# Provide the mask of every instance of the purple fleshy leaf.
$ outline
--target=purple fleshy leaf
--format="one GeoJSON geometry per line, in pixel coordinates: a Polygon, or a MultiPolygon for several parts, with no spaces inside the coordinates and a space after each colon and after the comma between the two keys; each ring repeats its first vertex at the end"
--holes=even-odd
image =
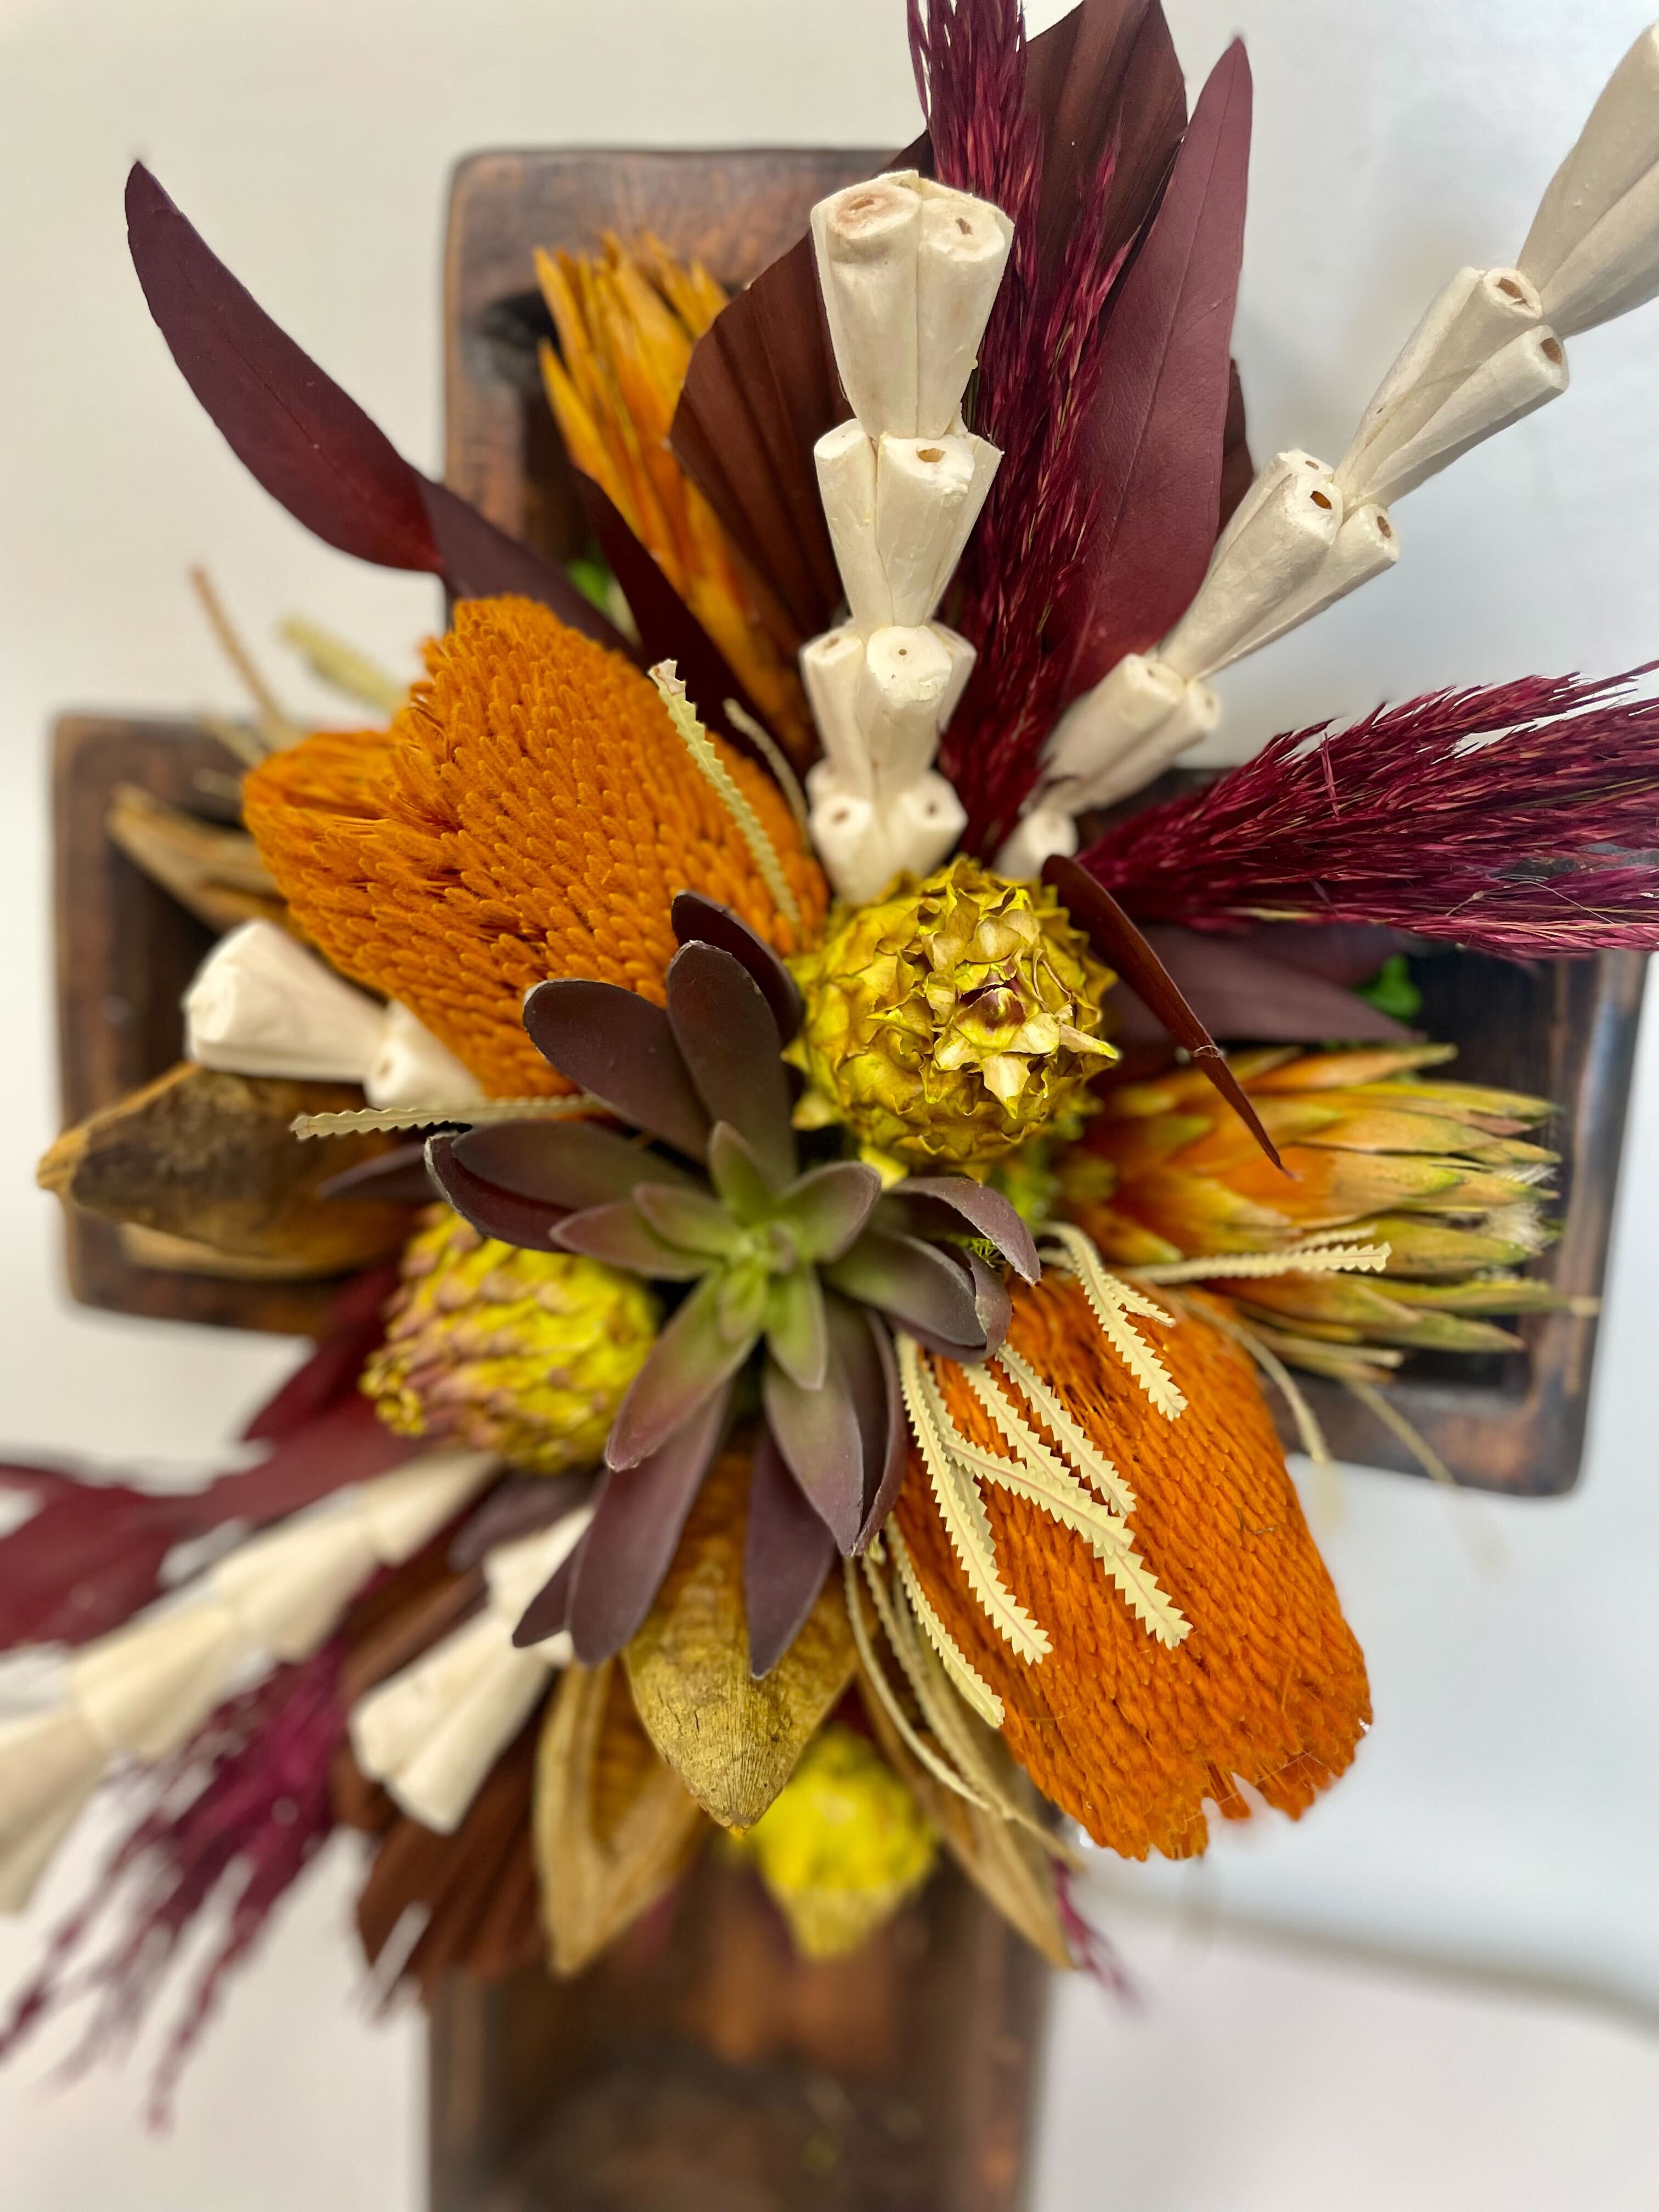
{"type": "Polygon", "coordinates": [[[744,1562],[744,1594],[751,1678],[759,1680],[768,1674],[793,1643],[817,1598],[836,1554],[836,1540],[795,1483],[769,1431],[763,1429],[756,1446],[751,1470],[744,1562]]]}
{"type": "Polygon", "coordinates": [[[667,1015],[682,1057],[711,1121],[729,1123],[744,1138],[769,1178],[779,1188],[795,1176],[797,1164],[789,1086],[778,1048],[776,1022],[763,993],[738,959],[718,946],[696,941],[678,950],[666,971],[667,1015]]]}
{"type": "Polygon", "coordinates": [[[777,1026],[781,1046],[791,1041],[799,1029],[804,1010],[799,990],[784,961],[732,909],[696,892],[681,890],[672,900],[672,919],[676,938],[682,946],[695,942],[712,943],[739,961],[766,998],[777,1026]]]}
{"type": "Polygon", "coordinates": [[[481,1235],[522,1249],[543,1251],[553,1249],[553,1233],[562,1218],[560,1210],[538,1199],[527,1198],[478,1176],[456,1155],[457,1136],[441,1133],[426,1140],[426,1160],[430,1175],[446,1201],[481,1235]]]}
{"type": "Polygon", "coordinates": [[[748,1225],[770,1219],[776,1198],[776,1189],[763,1171],[751,1148],[731,1124],[717,1121],[711,1134],[708,1155],[708,1176],[719,1197],[737,1220],[748,1225]]]}
{"type": "Polygon", "coordinates": [[[728,1259],[743,1241],[743,1233],[725,1206],[708,1190],[641,1182],[634,1193],[633,1204],[659,1237],[678,1249],[708,1261],[728,1259]]]}
{"type": "Polygon", "coordinates": [[[692,1188],[695,1180],[684,1168],[645,1148],[640,1142],[591,1121],[525,1121],[480,1127],[456,1135],[453,1146],[453,1155],[475,1174],[520,1196],[538,1200],[560,1210],[578,1210],[629,1197],[641,1181],[681,1182],[692,1188]]]}
{"type": "Polygon", "coordinates": [[[1012,1299],[1002,1276],[976,1252],[969,1251],[964,1255],[973,1282],[976,1312],[987,1340],[988,1354],[995,1352],[1006,1338],[1012,1319],[1012,1299]]]}
{"type": "Polygon", "coordinates": [[[532,1601],[513,1632],[513,1645],[525,1649],[565,1631],[568,1627],[571,1602],[582,1556],[592,1528],[591,1525],[532,1601]]]}
{"type": "Polygon", "coordinates": [[[967,1271],[938,1249],[908,1236],[875,1228],[866,1231],[849,1252],[825,1270],[826,1280],[845,1295],[890,1315],[901,1327],[952,1347],[958,1356],[978,1357],[984,1353],[985,1340],[978,1318],[973,1285],[967,1271]]]}
{"type": "Polygon", "coordinates": [[[318,1194],[322,1198],[420,1205],[429,1203],[438,1195],[426,1166],[424,1139],[415,1139],[340,1171],[319,1185],[318,1194]]]}
{"type": "Polygon", "coordinates": [[[966,1176],[908,1177],[889,1189],[887,1199],[922,1201],[925,1208],[943,1207],[960,1219],[950,1222],[943,1233],[959,1232],[960,1223],[965,1223],[974,1234],[990,1243],[1027,1284],[1036,1284],[1042,1271],[1030,1230],[1006,1196],[966,1176]]]}
{"type": "Polygon", "coordinates": [[[659,1450],[726,1383],[753,1348],[758,1332],[731,1342],[721,1331],[721,1278],[707,1278],[692,1291],[666,1325],[630,1385],[607,1440],[606,1462],[612,1468],[631,1468],[659,1450]]]}
{"type": "Polygon", "coordinates": [[[815,1271],[805,1267],[773,1279],[768,1290],[765,1327],[769,1349],[773,1358],[800,1389],[814,1393],[823,1385],[829,1358],[829,1340],[824,1293],[815,1271]]]}
{"type": "Polygon", "coordinates": [[[877,1170],[858,1162],[833,1162],[801,1177],[778,1203],[777,1217],[792,1232],[804,1257],[822,1263],[837,1260],[852,1247],[880,1197],[881,1182],[877,1170]]]}
{"type": "Polygon", "coordinates": [[[666,1013],[632,991],[592,979],[555,978],[534,987],[525,1001],[523,1023],[532,1041],[556,1069],[629,1123],[699,1162],[705,1154],[710,1124],[692,1085],[666,1013]]]}
{"type": "Polygon", "coordinates": [[[866,1310],[863,1316],[881,1368],[884,1391],[885,1422],[884,1447],[872,1493],[869,1477],[873,1458],[866,1461],[866,1515],[855,1550],[861,1554],[880,1531],[897,1500],[908,1465],[909,1436],[894,1346],[888,1328],[874,1314],[866,1310]]]}
{"type": "Polygon", "coordinates": [[[465,1573],[481,1563],[488,1551],[550,1527],[585,1503],[592,1487],[592,1477],[583,1472],[556,1476],[508,1476],[500,1482],[472,1509],[451,1542],[447,1563],[456,1573],[465,1573]]]}
{"type": "Polygon", "coordinates": [[[729,1391],[722,1387],[653,1455],[633,1467],[608,1468],[602,1480],[594,1514],[584,1542],[568,1611],[568,1625],[579,1662],[590,1668],[615,1655],[642,1624],[671,1564],[696,1495],[720,1445],[726,1423],[729,1391]]]}
{"type": "Polygon", "coordinates": [[[860,1533],[863,1515],[864,1462],[860,1422],[845,1386],[831,1374],[818,1389],[803,1389],[774,1361],[769,1360],[764,1373],[762,1393],[769,1425],[792,1475],[844,1553],[850,1553],[860,1533]]]}
{"type": "Polygon", "coordinates": [[[553,1232],[554,1242],[560,1247],[632,1273],[664,1280],[692,1280],[708,1272],[708,1260],[678,1248],[661,1237],[630,1200],[623,1200],[584,1210],[562,1218],[553,1232]]]}

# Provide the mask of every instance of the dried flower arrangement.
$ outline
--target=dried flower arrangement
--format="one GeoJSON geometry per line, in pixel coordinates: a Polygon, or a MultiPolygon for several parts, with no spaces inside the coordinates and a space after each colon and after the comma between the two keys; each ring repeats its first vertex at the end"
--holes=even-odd
{"type": "MultiPolygon", "coordinates": [[[[180,2026],[158,2094],[276,1902],[337,1825],[375,1839],[358,1917],[365,1953],[391,1980],[586,1965],[673,1885],[714,1825],[736,1837],[810,1955],[856,1947],[927,1877],[940,1844],[1056,1965],[1088,1953],[1065,1886],[1068,1822],[1125,1855],[1202,1851],[1206,1814],[1303,1813],[1348,1766],[1371,1717],[1364,1662],[1296,1501],[1263,1385],[1323,1452],[1297,1371],[1338,1379],[1376,1405],[1414,1352],[1484,1352],[1557,1293],[1525,1268],[1551,1238],[1547,1102],[1456,1079],[1378,1000],[1228,940],[1246,922],[1370,925],[1523,958],[1659,944],[1659,710],[1620,679],[1527,678],[1285,735],[1196,794],[1099,822],[1216,724],[1214,677],[1394,564],[1399,498],[1566,386],[1565,340],[1659,292],[1659,30],[1626,55],[1547,192],[1514,268],[1460,270],[1407,341],[1337,466],[1292,450],[1252,471],[1229,340],[1243,236],[1251,82],[1236,44],[1192,110],[1157,0],[1091,0],[1028,44],[1017,0],[908,0],[926,135],[880,174],[823,199],[800,242],[734,296],[647,237],[543,260],[545,385],[593,534],[576,574],[545,561],[415,470],[234,280],[142,166],[127,191],[132,258],[181,373],[256,479],[331,545],[443,580],[453,612],[407,697],[315,633],[295,641],[381,723],[306,734],[268,711],[241,747],[240,830],[205,833],[127,793],[114,834],[220,937],[187,994],[185,1064],[58,1140],[40,1173],[71,1204],[242,1263],[346,1279],[313,1357],[252,1425],[265,1461],[185,1498],[0,1469],[31,1510],[0,1546],[0,1648],[54,1647],[35,1708],[0,1724],[0,1905],[16,1910],[106,1774],[136,1776],[143,1809],[94,1905],[132,1882],[132,1927],[95,1970],[94,2045],[130,2021],[208,1900],[232,1894],[230,1929],[180,2026]],[[1202,1023],[1140,925],[1189,932],[1229,1019],[1202,1023]],[[168,1562],[222,1530],[245,1531],[177,1588],[168,1562]]],[[[58,1999],[92,1910],[66,1928],[0,2039],[8,2049],[58,1999]]]]}

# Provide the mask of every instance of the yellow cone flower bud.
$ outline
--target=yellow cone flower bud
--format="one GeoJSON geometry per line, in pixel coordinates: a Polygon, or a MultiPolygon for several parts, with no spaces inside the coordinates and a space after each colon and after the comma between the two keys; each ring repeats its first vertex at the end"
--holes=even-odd
{"type": "Polygon", "coordinates": [[[805,1125],[844,1121],[867,1153],[910,1168],[972,1166],[995,1159],[1057,1121],[1088,1110],[1087,1083],[1117,1055],[1103,1036],[1102,995],[1114,977],[1092,955],[1048,887],[1004,881],[969,858],[959,858],[921,884],[905,877],[884,900],[833,914],[823,942],[793,963],[805,1000],[805,1021],[788,1054],[812,1085],[797,1115],[805,1125]]]}
{"type": "Polygon", "coordinates": [[[656,1338],[659,1316],[657,1301],[640,1280],[585,1256],[524,1250],[483,1237],[449,1208],[439,1208],[404,1250],[402,1285],[392,1307],[387,1338],[365,1369],[362,1384],[384,1420],[396,1431],[495,1451],[522,1471],[551,1475],[596,1463],[625,1391],[656,1338]]]}
{"type": "Polygon", "coordinates": [[[798,1948],[807,1957],[827,1958],[852,1951],[866,1940],[929,1875],[935,1856],[933,1836],[915,1799],[866,1739],[838,1723],[823,1728],[807,1747],[791,1779],[758,1821],[736,1838],[739,1849],[753,1858],[766,1887],[787,1917],[798,1948]]]}

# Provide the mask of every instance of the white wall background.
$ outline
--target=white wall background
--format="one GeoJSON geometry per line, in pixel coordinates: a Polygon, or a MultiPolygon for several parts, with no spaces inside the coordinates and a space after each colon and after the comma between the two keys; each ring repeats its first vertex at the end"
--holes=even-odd
{"type": "MultiPolygon", "coordinates": [[[[195,617],[183,572],[204,558],[252,633],[303,608],[398,664],[435,610],[430,586],[368,570],[314,544],[252,487],[198,412],[149,324],[123,251],[121,179],[142,154],[234,267],[423,466],[439,463],[438,270],[447,174],[462,152],[500,143],[899,143],[915,129],[900,0],[0,0],[0,1447],[201,1467],[294,1357],[281,1346],[77,1313],[62,1295],[53,1206],[29,1187],[28,1165],[54,1131],[45,799],[46,725],[64,706],[161,708],[239,703],[195,617]]],[[[1371,1661],[1379,1724],[1352,1778],[1304,1826],[1245,1832],[1197,1873],[1119,1876],[1104,1902],[1149,2001],[1129,2015],[1078,1986],[1059,2005],[1038,2212],[1311,2212],[1317,2208],[1635,2212],[1659,2198],[1659,2050],[1634,2014],[1659,2015],[1653,1571],[1659,1519],[1649,1411],[1659,1152],[1648,1133],[1659,1069],[1648,1038],[1586,1481],[1572,1500],[1540,1506],[1458,1503],[1399,1479],[1356,1474],[1325,1542],[1371,1661]],[[1348,1951],[1266,1949],[1240,1923],[1334,1939],[1348,1951]],[[1423,1959],[1503,1978],[1479,1985],[1406,1971],[1423,1959]]],[[[1249,240],[1237,339],[1258,456],[1293,442],[1334,457],[1391,351],[1450,267],[1512,256],[1543,183],[1644,10],[1628,0],[1165,0],[1193,76],[1243,27],[1258,79],[1249,240]]],[[[1573,343],[1571,392],[1413,498],[1399,571],[1229,679],[1231,742],[1441,683],[1632,665],[1659,651],[1659,307],[1573,343]]],[[[133,2073],[50,2096],[45,2049],[0,2077],[0,2197],[9,2212],[400,2212],[420,2203],[418,2032],[366,2024],[342,1936],[350,1869],[343,1856],[313,1879],[230,1999],[162,2144],[137,2132],[133,2073]]],[[[26,1924],[0,1930],[0,1984],[13,1980],[94,1863],[88,1836],[26,1924]]]]}

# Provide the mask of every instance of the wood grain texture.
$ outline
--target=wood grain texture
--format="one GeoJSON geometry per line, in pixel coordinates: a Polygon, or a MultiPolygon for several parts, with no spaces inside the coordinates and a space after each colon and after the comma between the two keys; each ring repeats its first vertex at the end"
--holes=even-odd
{"type": "Polygon", "coordinates": [[[580,552],[588,535],[542,387],[535,348],[552,326],[535,284],[533,250],[596,251],[607,231],[626,236],[650,229],[676,254],[699,258],[728,289],[745,284],[803,233],[815,201],[881,168],[889,149],[761,149],[705,152],[548,150],[481,153],[459,164],[452,187],[446,260],[446,480],[498,524],[556,558],[580,552]]]}
{"type": "Polygon", "coordinates": [[[725,1860],[708,1850],[680,1893],[576,1981],[559,1984],[534,1969],[491,1988],[453,1978],[434,2005],[428,2132],[431,2212],[1021,2212],[1048,1969],[951,1868],[862,1949],[841,1960],[800,1960],[751,1872],[725,1860]]]}
{"type": "MultiPolygon", "coordinates": [[[[55,725],[52,746],[55,947],[60,1099],[63,1124],[72,1127],[161,1074],[180,1058],[183,1042],[182,993],[214,939],[210,932],[111,842],[106,825],[113,794],[123,786],[135,786],[167,805],[210,819],[234,818],[228,779],[239,766],[218,740],[189,722],[70,714],[55,725]]],[[[230,1280],[135,1264],[115,1222],[65,1210],[66,1266],[71,1294],[82,1304],[145,1316],[307,1335],[315,1333],[336,1284],[230,1280]]]]}

